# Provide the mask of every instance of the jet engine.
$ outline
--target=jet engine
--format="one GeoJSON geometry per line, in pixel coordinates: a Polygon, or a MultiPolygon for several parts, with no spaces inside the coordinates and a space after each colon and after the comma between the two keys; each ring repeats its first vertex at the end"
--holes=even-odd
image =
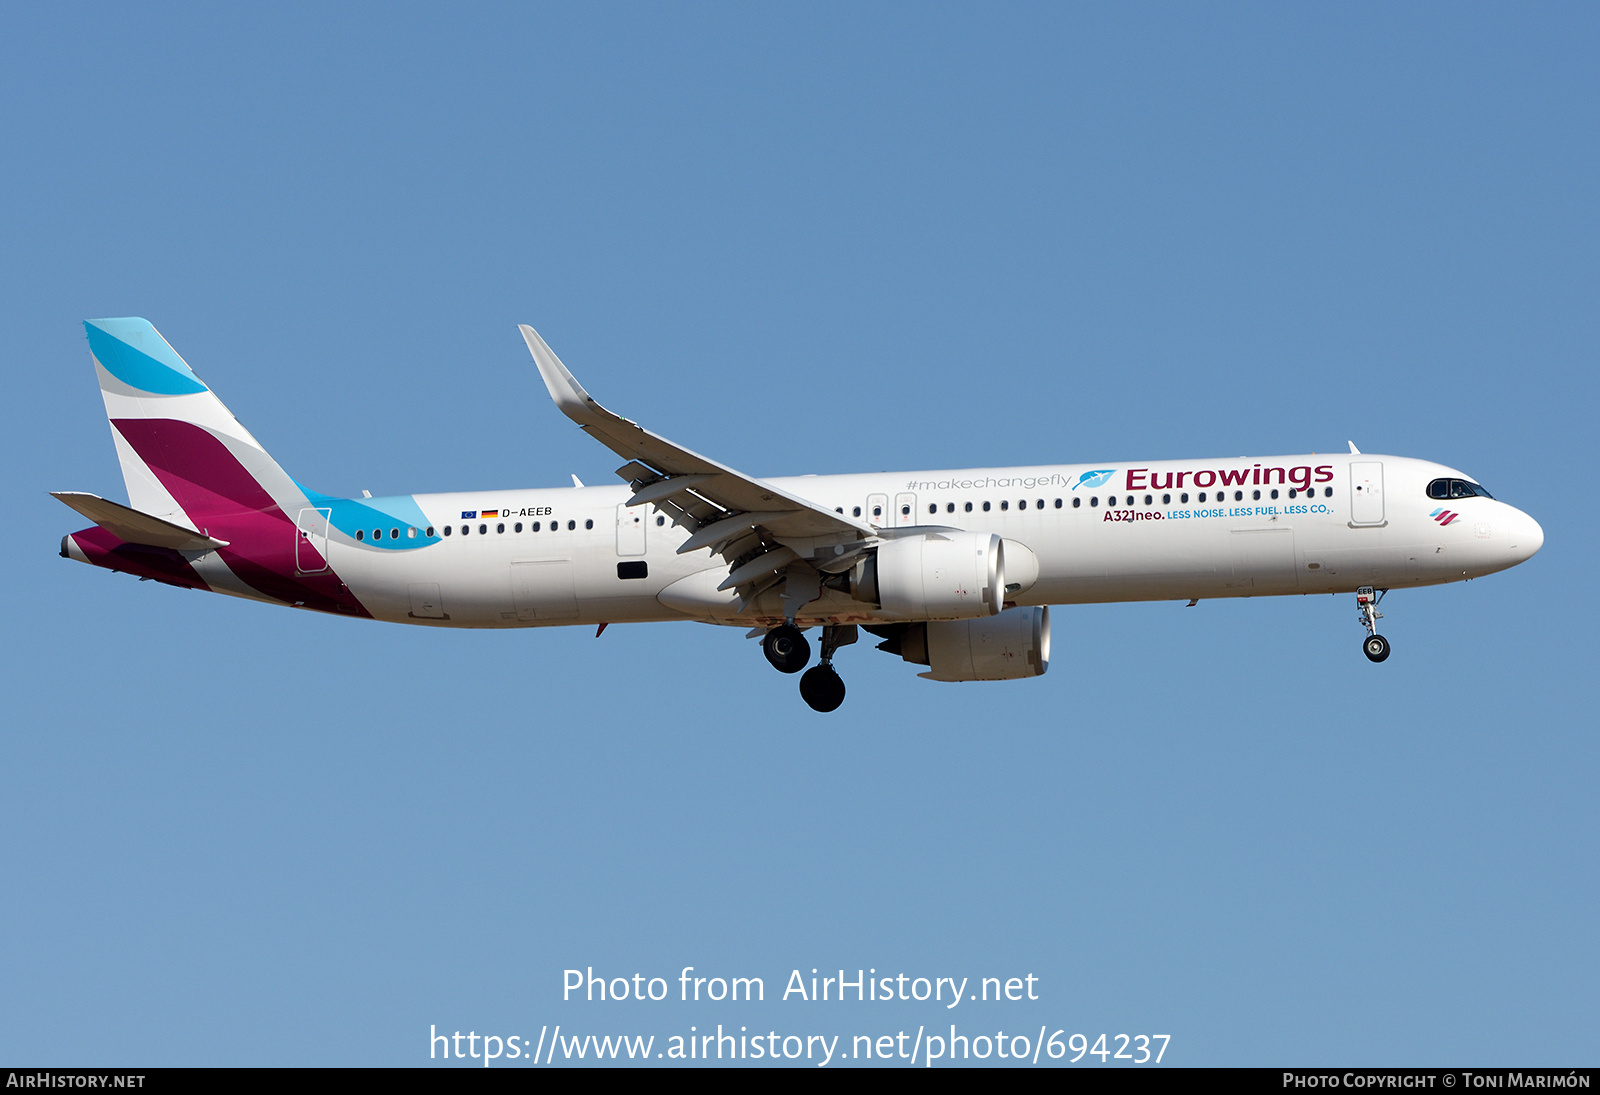
{"type": "Polygon", "coordinates": [[[931,667],[921,677],[943,681],[1008,680],[1044,675],[1048,667],[1050,648],[1049,607],[1019,607],[1005,610],[994,617],[897,625],[892,628],[871,627],[875,633],[889,637],[877,648],[901,655],[904,660],[931,667]]]}
{"type": "Polygon", "coordinates": [[[956,620],[1000,614],[1005,594],[1002,539],[994,533],[940,532],[888,540],[854,565],[848,576],[848,591],[855,600],[877,605],[887,614],[913,620],[956,620]]]}

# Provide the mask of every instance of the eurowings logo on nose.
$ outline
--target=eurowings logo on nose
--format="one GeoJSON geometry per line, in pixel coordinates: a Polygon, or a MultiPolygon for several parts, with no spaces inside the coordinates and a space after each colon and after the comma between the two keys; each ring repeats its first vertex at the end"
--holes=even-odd
{"type": "Polygon", "coordinates": [[[1449,511],[1443,508],[1439,508],[1432,512],[1429,516],[1442,526],[1447,526],[1460,516],[1459,512],[1449,511]]]}
{"type": "Polygon", "coordinates": [[[1115,473],[1116,469],[1103,469],[1084,472],[1075,484],[1070,489],[1074,491],[1080,487],[1096,488],[1108,482],[1115,473]]]}

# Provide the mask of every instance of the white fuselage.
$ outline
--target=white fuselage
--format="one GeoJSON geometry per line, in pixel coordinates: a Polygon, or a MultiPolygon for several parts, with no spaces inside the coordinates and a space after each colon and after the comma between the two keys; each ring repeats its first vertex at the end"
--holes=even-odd
{"type": "MultiPolygon", "coordinates": [[[[1544,536],[1537,523],[1516,508],[1486,496],[1443,502],[1426,494],[1430,481],[1463,474],[1427,461],[1378,455],[1343,454],[994,469],[814,476],[769,480],[775,487],[891,531],[908,525],[992,532],[1007,540],[1008,604],[1034,605],[1323,593],[1444,583],[1486,575],[1522,562],[1540,548],[1544,536]]],[[[677,554],[689,533],[651,506],[626,508],[628,486],[488,491],[411,496],[442,539],[414,551],[340,538],[328,545],[329,563],[376,619],[466,628],[695,619],[748,627],[772,625],[784,615],[777,593],[759,598],[742,613],[735,591],[718,591],[729,566],[706,550],[677,554]]],[[[870,623],[884,618],[875,608],[826,589],[796,617],[799,624],[870,623]]]]}

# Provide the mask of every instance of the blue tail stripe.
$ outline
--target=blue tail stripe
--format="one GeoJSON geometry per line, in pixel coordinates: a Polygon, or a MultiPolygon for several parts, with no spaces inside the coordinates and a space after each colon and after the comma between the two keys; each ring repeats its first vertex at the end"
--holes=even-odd
{"type": "Polygon", "coordinates": [[[137,390],[159,395],[194,394],[208,390],[147,320],[133,317],[85,321],[84,326],[92,352],[101,365],[118,380],[137,390]]]}

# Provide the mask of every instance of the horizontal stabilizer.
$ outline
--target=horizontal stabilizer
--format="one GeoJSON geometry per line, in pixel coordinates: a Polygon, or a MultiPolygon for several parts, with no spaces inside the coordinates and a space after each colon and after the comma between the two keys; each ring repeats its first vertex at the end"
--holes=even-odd
{"type": "Polygon", "coordinates": [[[228,541],[214,539],[197,532],[91,494],[79,492],[51,492],[54,497],[127,543],[166,548],[182,551],[205,551],[227,546],[228,541]]]}

